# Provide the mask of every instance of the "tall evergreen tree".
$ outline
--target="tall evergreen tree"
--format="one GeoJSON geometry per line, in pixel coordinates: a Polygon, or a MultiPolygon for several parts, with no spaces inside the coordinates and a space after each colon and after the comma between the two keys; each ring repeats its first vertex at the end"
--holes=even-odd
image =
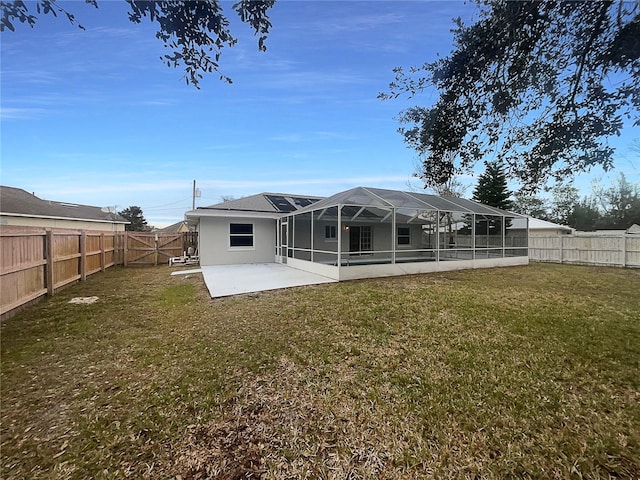
{"type": "MultiPolygon", "coordinates": [[[[511,193],[508,188],[506,174],[502,165],[497,162],[485,162],[485,172],[479,177],[477,185],[473,193],[473,200],[486,205],[506,210],[511,210],[512,204],[510,199],[511,193]]],[[[476,222],[475,231],[476,235],[499,235],[503,228],[501,217],[493,216],[488,216],[484,218],[480,216],[476,216],[476,222]]],[[[510,226],[510,220],[507,220],[506,226],[510,226]]]]}
{"type": "Polygon", "coordinates": [[[139,231],[143,232],[152,230],[144,217],[142,210],[139,206],[131,206],[117,213],[127,219],[131,224],[125,226],[126,231],[139,231]]]}
{"type": "Polygon", "coordinates": [[[473,200],[483,204],[506,210],[511,210],[512,204],[510,199],[511,193],[508,188],[506,174],[502,165],[496,162],[485,162],[485,172],[479,177],[477,185],[473,193],[473,200]]]}

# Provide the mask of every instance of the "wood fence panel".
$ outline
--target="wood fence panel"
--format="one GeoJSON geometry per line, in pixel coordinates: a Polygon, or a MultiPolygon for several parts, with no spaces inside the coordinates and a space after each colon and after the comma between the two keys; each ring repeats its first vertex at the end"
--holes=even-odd
{"type": "Polygon", "coordinates": [[[126,239],[126,248],[125,252],[126,256],[125,264],[128,265],[138,266],[147,265],[157,265],[155,238],[153,234],[133,232],[127,232],[126,239]]]}
{"type": "Polygon", "coordinates": [[[590,235],[581,234],[575,235],[531,236],[529,243],[529,258],[534,261],[596,265],[632,267],[640,267],[640,236],[631,234],[615,235],[590,235]]]}
{"type": "Polygon", "coordinates": [[[54,232],[53,237],[52,256],[49,260],[53,266],[53,287],[54,291],[81,278],[80,263],[81,252],[80,243],[80,232],[74,232],[64,233],[54,232]]]}
{"type": "Polygon", "coordinates": [[[636,235],[627,235],[625,247],[625,266],[632,267],[636,267],[640,268],[640,235],[634,234],[636,235]]]}
{"type": "Polygon", "coordinates": [[[96,234],[87,234],[85,238],[85,275],[87,276],[103,270],[103,259],[102,240],[103,236],[98,233],[96,234]]]}
{"type": "Polygon", "coordinates": [[[11,314],[16,308],[47,294],[54,295],[56,291],[74,282],[84,280],[88,276],[115,265],[149,265],[166,264],[171,256],[179,256],[190,246],[197,243],[197,233],[162,234],[130,232],[95,232],[68,230],[46,230],[39,228],[22,228],[18,230],[4,228],[0,228],[0,315],[11,314]]]}
{"type": "Polygon", "coordinates": [[[178,234],[163,234],[158,236],[157,248],[158,248],[158,264],[164,264],[168,263],[169,258],[174,257],[181,256],[186,249],[184,247],[184,236],[182,232],[178,234]]]}
{"type": "Polygon", "coordinates": [[[105,269],[114,265],[122,264],[121,256],[120,241],[122,235],[112,234],[104,234],[104,258],[105,256],[104,267],[105,269]]]}
{"type": "Polygon", "coordinates": [[[545,262],[560,263],[562,262],[562,244],[563,240],[561,236],[540,237],[536,236],[529,239],[529,259],[545,262]]]}
{"type": "Polygon", "coordinates": [[[1,300],[0,309],[1,315],[25,303],[33,300],[47,293],[45,274],[46,261],[44,256],[45,236],[43,232],[37,234],[9,236],[3,236],[0,251],[0,296],[1,300]]]}
{"type": "Polygon", "coordinates": [[[155,265],[168,263],[169,258],[182,255],[185,242],[183,233],[173,233],[165,234],[134,232],[127,232],[126,239],[126,247],[124,248],[125,258],[125,265],[155,265]]]}
{"type": "Polygon", "coordinates": [[[581,263],[599,265],[618,265],[622,266],[624,262],[621,258],[621,254],[623,247],[624,238],[620,237],[578,237],[572,236],[566,240],[564,261],[567,263],[581,263]]]}

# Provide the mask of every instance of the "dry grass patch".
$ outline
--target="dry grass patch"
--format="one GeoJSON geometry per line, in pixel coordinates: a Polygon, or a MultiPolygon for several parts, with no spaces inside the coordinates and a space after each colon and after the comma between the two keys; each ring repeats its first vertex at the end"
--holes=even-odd
{"type": "Polygon", "coordinates": [[[210,301],[199,277],[170,277],[168,269],[114,269],[71,288],[2,324],[2,478],[338,478],[635,478],[640,470],[640,295],[640,271],[536,264],[526,267],[376,279],[293,289],[210,301]],[[96,295],[101,299],[93,305],[68,305],[70,297],[96,295]]]}

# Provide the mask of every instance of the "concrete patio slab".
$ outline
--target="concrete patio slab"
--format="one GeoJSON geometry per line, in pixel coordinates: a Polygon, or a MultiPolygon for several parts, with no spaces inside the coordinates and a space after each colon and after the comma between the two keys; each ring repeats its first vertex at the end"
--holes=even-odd
{"type": "Polygon", "coordinates": [[[290,267],[286,265],[274,263],[263,263],[259,264],[242,264],[205,266],[201,267],[203,277],[212,298],[277,289],[336,282],[336,280],[290,267]]]}

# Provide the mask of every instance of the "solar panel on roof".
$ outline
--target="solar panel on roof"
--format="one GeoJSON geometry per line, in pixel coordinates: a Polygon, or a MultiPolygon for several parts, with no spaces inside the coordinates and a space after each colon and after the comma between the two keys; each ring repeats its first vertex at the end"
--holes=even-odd
{"type": "Polygon", "coordinates": [[[303,197],[291,197],[294,203],[300,207],[303,208],[312,204],[318,201],[318,199],[315,199],[303,197]]]}
{"type": "Polygon", "coordinates": [[[297,210],[295,206],[293,205],[287,200],[282,196],[270,195],[266,195],[266,197],[276,210],[280,212],[287,213],[292,212],[297,210]]]}

